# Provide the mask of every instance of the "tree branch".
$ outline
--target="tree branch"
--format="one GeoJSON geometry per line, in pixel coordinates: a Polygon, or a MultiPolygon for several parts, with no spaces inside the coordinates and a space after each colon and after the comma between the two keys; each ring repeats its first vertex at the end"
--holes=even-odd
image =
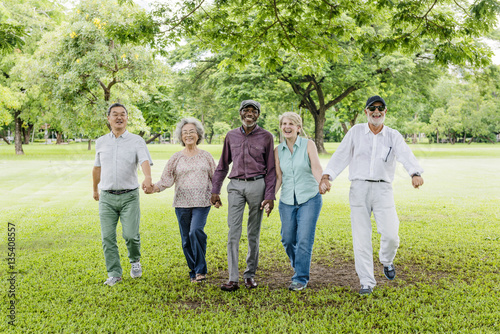
{"type": "Polygon", "coordinates": [[[276,0],[273,0],[273,4],[275,15],[276,20],[278,21],[284,33],[287,40],[290,44],[296,51],[298,56],[301,60],[305,62],[305,61],[300,54],[300,52],[296,46],[292,43],[284,26],[279,17],[278,9],[277,8],[276,4],[276,0]]]}
{"type": "Polygon", "coordinates": [[[181,18],[179,22],[169,29],[167,29],[164,33],[170,32],[171,31],[178,27],[179,25],[183,23],[183,21],[193,14],[204,2],[206,0],[202,0],[198,6],[196,7],[190,12],[183,17],[181,18]]]}

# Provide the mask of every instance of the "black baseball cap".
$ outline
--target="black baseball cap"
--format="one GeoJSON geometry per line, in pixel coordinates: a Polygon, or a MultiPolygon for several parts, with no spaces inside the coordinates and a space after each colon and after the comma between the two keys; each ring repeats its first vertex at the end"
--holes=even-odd
{"type": "Polygon", "coordinates": [[[365,108],[369,107],[370,106],[374,103],[377,102],[381,102],[385,107],[386,105],[386,104],[383,98],[377,95],[371,97],[367,100],[365,108]]]}

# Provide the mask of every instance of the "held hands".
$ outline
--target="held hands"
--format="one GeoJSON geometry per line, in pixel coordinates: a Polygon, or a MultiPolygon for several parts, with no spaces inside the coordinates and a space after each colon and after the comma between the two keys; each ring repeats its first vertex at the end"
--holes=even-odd
{"type": "Polygon", "coordinates": [[[330,191],[331,187],[331,185],[329,181],[329,175],[324,175],[321,179],[321,181],[319,185],[319,191],[322,195],[330,191]]]}
{"type": "Polygon", "coordinates": [[[424,181],[422,177],[420,176],[413,176],[412,179],[412,183],[413,187],[417,189],[422,185],[423,185],[424,181]]]}
{"type": "Polygon", "coordinates": [[[146,189],[143,188],[143,189],[145,193],[146,194],[150,194],[158,192],[160,192],[160,190],[157,186],[153,184],[151,189],[150,190],[146,189]]]}
{"type": "Polygon", "coordinates": [[[152,179],[150,176],[146,176],[142,184],[142,188],[145,193],[148,194],[155,192],[154,189],[155,187],[153,183],[152,184],[152,179]]]}
{"type": "Polygon", "coordinates": [[[260,210],[265,210],[265,212],[267,215],[268,218],[269,216],[272,211],[274,207],[274,201],[272,200],[264,200],[261,204],[260,210]]]}
{"type": "Polygon", "coordinates": [[[222,206],[222,203],[219,195],[217,194],[212,194],[210,200],[212,205],[214,205],[214,207],[218,209],[218,208],[222,206]]]}

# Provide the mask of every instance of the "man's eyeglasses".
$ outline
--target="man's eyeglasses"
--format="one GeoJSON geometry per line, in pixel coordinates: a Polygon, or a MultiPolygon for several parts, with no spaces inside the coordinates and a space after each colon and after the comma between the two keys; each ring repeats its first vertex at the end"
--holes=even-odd
{"type": "Polygon", "coordinates": [[[385,106],[381,105],[379,106],[370,106],[367,108],[368,110],[373,112],[374,111],[377,109],[380,111],[384,111],[386,108],[385,106]]]}

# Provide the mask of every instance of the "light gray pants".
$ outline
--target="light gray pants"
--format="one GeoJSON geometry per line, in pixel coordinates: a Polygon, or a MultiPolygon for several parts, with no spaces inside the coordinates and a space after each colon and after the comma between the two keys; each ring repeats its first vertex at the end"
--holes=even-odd
{"type": "Polygon", "coordinates": [[[376,283],[374,272],[372,241],[372,234],[371,213],[373,212],[376,223],[378,233],[381,234],[380,242],[379,261],[385,266],[392,264],[397,252],[399,244],[398,229],[399,231],[399,220],[396,212],[392,188],[392,184],[383,182],[378,183],[363,181],[352,181],[349,194],[351,213],[351,220],[356,271],[360,280],[360,284],[374,287],[376,283]]]}
{"type": "Polygon", "coordinates": [[[229,228],[227,250],[228,248],[228,262],[229,280],[238,282],[239,278],[238,262],[239,258],[239,242],[241,237],[243,216],[246,202],[248,204],[249,210],[247,227],[248,251],[246,261],[247,267],[244,273],[244,278],[254,278],[258,264],[259,246],[261,224],[264,210],[260,210],[261,203],[264,199],[265,185],[264,178],[253,181],[245,181],[232,179],[227,187],[228,195],[228,226],[229,228]]]}

